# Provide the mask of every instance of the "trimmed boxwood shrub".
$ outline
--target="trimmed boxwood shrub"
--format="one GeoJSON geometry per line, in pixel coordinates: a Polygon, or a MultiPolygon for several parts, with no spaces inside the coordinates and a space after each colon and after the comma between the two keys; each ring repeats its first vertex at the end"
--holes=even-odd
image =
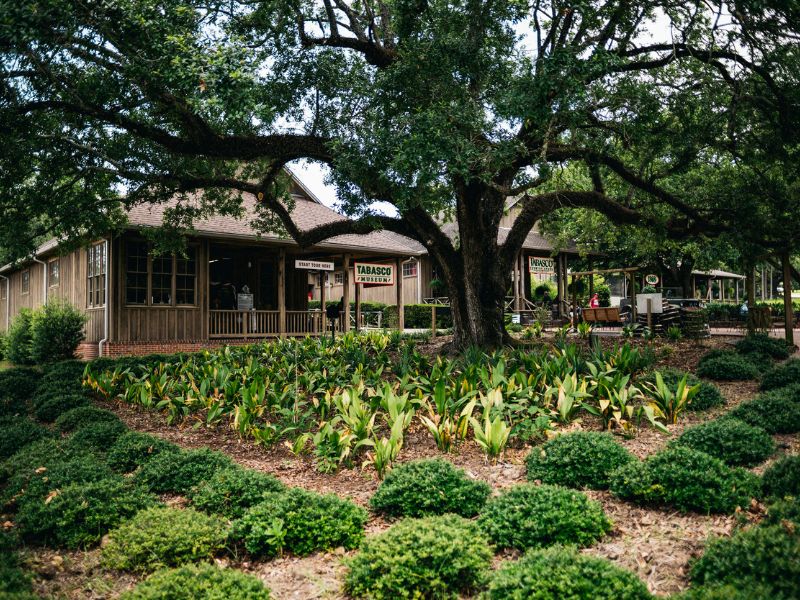
{"type": "Polygon", "coordinates": [[[3,370],[0,370],[0,395],[7,397],[13,400],[18,404],[22,404],[30,399],[34,393],[38,384],[41,374],[33,368],[17,367],[3,370]]]}
{"type": "Polygon", "coordinates": [[[767,355],[776,360],[783,360],[789,357],[790,353],[790,348],[784,339],[772,338],[764,334],[749,335],[735,344],[736,349],[739,353],[744,354],[758,353],[767,355]]]}
{"type": "Polygon", "coordinates": [[[17,473],[21,470],[34,469],[45,464],[45,462],[60,458],[65,453],[62,442],[54,437],[47,437],[36,441],[24,447],[23,451],[19,451],[7,459],[0,463],[0,484],[4,483],[10,477],[17,473]]]}
{"type": "Polygon", "coordinates": [[[610,473],[617,468],[633,460],[633,456],[607,433],[581,431],[559,435],[551,439],[541,446],[532,450],[526,459],[528,480],[539,480],[544,483],[576,488],[607,489],[610,473]]]}
{"type": "Polygon", "coordinates": [[[47,428],[25,417],[13,417],[0,421],[0,459],[5,459],[10,457],[32,442],[45,438],[54,437],[54,434],[47,428]]]}
{"type": "Polygon", "coordinates": [[[229,527],[223,518],[198,512],[191,508],[183,509],[164,507],[152,507],[139,512],[135,517],[110,532],[107,544],[103,547],[101,555],[103,564],[114,569],[145,572],[192,562],[211,559],[225,548],[229,527]]]}
{"type": "Polygon", "coordinates": [[[703,555],[691,566],[691,580],[697,584],[730,584],[739,587],[746,587],[754,584],[770,588],[774,597],[791,598],[800,598],[800,589],[797,584],[800,579],[800,531],[775,525],[758,526],[736,532],[732,537],[717,539],[709,543],[703,555]]]}
{"type": "Polygon", "coordinates": [[[316,551],[332,549],[341,546],[348,549],[356,548],[364,536],[364,526],[367,520],[367,512],[362,508],[333,494],[321,495],[298,488],[291,488],[285,492],[273,494],[261,503],[252,507],[245,512],[242,518],[234,522],[232,538],[241,541],[251,555],[271,557],[280,554],[285,550],[300,556],[309,554],[316,551]]]}
{"type": "Polygon", "coordinates": [[[66,384],[74,381],[80,384],[86,367],[86,363],[80,360],[71,359],[73,360],[66,360],[50,363],[43,366],[43,373],[42,384],[48,384],[54,382],[59,382],[66,384]]]}
{"type": "Polygon", "coordinates": [[[269,600],[271,594],[259,578],[232,569],[222,568],[209,564],[187,565],[173,569],[164,569],[153,574],[134,588],[120,596],[121,600],[269,600]]]}
{"type": "Polygon", "coordinates": [[[773,591],[768,587],[749,583],[744,587],[729,585],[709,585],[689,588],[685,593],[673,596],[674,600],[776,600],[773,591]]]}
{"type": "Polygon", "coordinates": [[[634,573],[618,567],[604,559],[583,555],[572,548],[557,546],[549,548],[528,551],[518,561],[506,561],[492,576],[485,597],[489,600],[516,600],[520,599],[555,600],[646,600],[652,598],[645,585],[634,573]]]}
{"type": "Polygon", "coordinates": [[[285,491],[285,486],[273,476],[249,469],[236,466],[218,470],[207,480],[200,483],[189,492],[189,497],[194,507],[206,512],[220,514],[232,519],[240,518],[244,514],[245,510],[263,501],[268,494],[285,491]]]}
{"type": "Polygon", "coordinates": [[[470,479],[465,472],[448,461],[439,458],[413,461],[396,466],[386,477],[370,500],[370,506],[376,512],[394,517],[407,516],[415,517],[448,513],[458,514],[467,517],[474,517],[484,505],[491,491],[491,487],[485,482],[470,479]]]}
{"type": "Polygon", "coordinates": [[[702,513],[731,513],[739,506],[746,506],[751,498],[759,496],[759,479],[743,469],[727,467],[721,460],[691,448],[676,446],[659,452],[642,461],[632,462],[611,474],[610,492],[621,498],[647,505],[669,505],[683,511],[694,511],[702,513]]]}
{"type": "Polygon", "coordinates": [[[59,432],[64,433],[70,433],[88,425],[93,425],[102,422],[120,422],[118,417],[114,413],[110,411],[92,406],[81,406],[68,411],[59,416],[55,421],[55,425],[59,432]]]}
{"type": "Polygon", "coordinates": [[[510,488],[488,502],[478,521],[492,542],[500,548],[512,548],[523,550],[555,544],[568,544],[580,546],[588,546],[605,535],[611,528],[611,524],[599,503],[591,500],[583,493],[565,488],[548,485],[523,484],[510,488]]]}
{"type": "Polygon", "coordinates": [[[671,444],[691,448],[716,457],[731,466],[754,466],[761,463],[774,453],[776,448],[774,440],[764,429],[750,425],[737,419],[728,418],[711,421],[687,429],[671,444]]]}
{"type": "Polygon", "coordinates": [[[781,389],[770,392],[764,393],[748,401],[742,403],[726,414],[725,418],[738,419],[754,426],[761,427],[769,433],[795,433],[800,431],[800,404],[783,394],[781,389]]]}
{"type": "Polygon", "coordinates": [[[207,480],[220,469],[232,467],[234,463],[226,454],[206,448],[176,452],[161,452],[147,461],[135,475],[135,480],[156,493],[169,493],[186,494],[194,487],[207,480]]]}
{"type": "Polygon", "coordinates": [[[698,376],[715,380],[730,381],[749,380],[756,379],[759,374],[759,370],[750,357],[745,357],[734,352],[727,352],[700,361],[696,372],[698,376]]]}
{"type": "Polygon", "coordinates": [[[145,433],[129,430],[120,435],[110,448],[106,456],[107,463],[116,471],[123,473],[129,473],[141,466],[157,455],[163,452],[180,452],[180,448],[175,444],[145,433]]]}
{"type": "Polygon", "coordinates": [[[85,338],[84,327],[88,316],[67,301],[60,299],[52,299],[33,313],[30,326],[31,334],[30,347],[31,358],[38,364],[73,359],[80,342],[85,338]]]}
{"type": "Polygon", "coordinates": [[[767,512],[763,524],[770,524],[781,525],[785,522],[793,523],[800,528],[800,499],[797,497],[787,497],[772,504],[767,508],[767,512]]]}
{"type": "Polygon", "coordinates": [[[107,531],[155,502],[156,498],[118,476],[103,479],[73,483],[52,492],[47,501],[27,494],[26,500],[20,503],[16,523],[25,538],[38,543],[69,548],[81,548],[97,543],[107,531]]]}
{"type": "Polygon", "coordinates": [[[82,427],[73,433],[68,442],[71,445],[78,448],[84,448],[90,451],[97,452],[105,452],[116,442],[118,438],[128,430],[126,426],[120,421],[110,421],[106,422],[100,422],[82,427]]]}
{"type": "Polygon", "coordinates": [[[47,423],[53,422],[62,414],[72,409],[89,405],[90,401],[87,397],[81,394],[68,393],[66,394],[59,392],[36,398],[34,402],[34,414],[38,420],[47,423]]]}
{"type": "Polygon", "coordinates": [[[763,473],[762,480],[762,489],[766,497],[782,498],[788,496],[800,496],[800,456],[794,455],[792,456],[785,456],[774,463],[763,473]]]}
{"type": "MultiPolygon", "coordinates": [[[[687,410],[694,411],[700,411],[724,405],[725,400],[721,392],[717,386],[707,381],[702,380],[691,373],[671,368],[662,368],[657,370],[661,375],[664,382],[670,389],[675,389],[680,381],[686,376],[688,386],[695,386],[700,385],[698,391],[688,404],[687,410]]],[[[655,383],[655,373],[651,373],[639,380],[642,383],[655,383]]]]}
{"type": "Polygon", "coordinates": [[[800,384],[800,359],[792,359],[782,364],[776,366],[764,374],[761,384],[761,390],[771,390],[784,387],[793,384],[800,384]]]}
{"type": "Polygon", "coordinates": [[[417,519],[404,519],[386,531],[367,539],[356,556],[346,562],[349,569],[344,582],[345,591],[351,596],[378,600],[400,598],[454,598],[473,592],[485,582],[492,559],[491,547],[474,522],[452,514],[417,519]]]}

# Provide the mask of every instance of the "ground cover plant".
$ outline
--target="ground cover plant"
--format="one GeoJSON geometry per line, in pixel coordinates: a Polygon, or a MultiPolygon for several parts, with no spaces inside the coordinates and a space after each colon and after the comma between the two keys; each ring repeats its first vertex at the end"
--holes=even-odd
{"type": "Polygon", "coordinates": [[[795,358],[776,366],[765,374],[761,382],[761,390],[771,390],[787,386],[793,384],[800,384],[800,359],[795,358]]]}
{"type": "Polygon", "coordinates": [[[53,422],[64,413],[75,408],[86,406],[90,405],[90,400],[84,395],[73,393],[65,393],[60,392],[52,392],[46,395],[35,397],[33,402],[34,414],[37,420],[47,423],[53,422]]]}
{"type": "Polygon", "coordinates": [[[55,428],[62,433],[69,433],[86,426],[110,422],[119,423],[119,419],[113,412],[93,406],[81,406],[65,412],[58,417],[55,421],[55,428]]]}
{"type": "Polygon", "coordinates": [[[588,499],[584,493],[556,486],[524,484],[510,488],[489,501],[480,516],[478,522],[489,538],[499,548],[512,548],[523,550],[556,544],[571,544],[583,547],[591,544],[605,535],[611,528],[611,524],[599,503],[588,499]]]}
{"type": "Polygon", "coordinates": [[[12,417],[8,418],[0,419],[0,460],[8,458],[20,450],[25,446],[40,439],[54,437],[54,434],[47,428],[26,417],[12,417]]]}
{"type": "Polygon", "coordinates": [[[544,483],[576,488],[607,489],[610,473],[633,459],[632,455],[614,440],[610,434],[594,432],[572,432],[556,436],[541,446],[533,448],[526,459],[527,476],[530,481],[538,480],[544,483]]]}
{"type": "Polygon", "coordinates": [[[760,464],[775,452],[776,446],[771,436],[762,428],[753,426],[734,418],[727,418],[710,421],[687,429],[676,439],[671,443],[677,446],[683,446],[697,450],[718,458],[730,466],[739,466],[748,467],[760,464]]]}
{"type": "Polygon", "coordinates": [[[273,476],[236,466],[216,470],[208,479],[201,482],[189,491],[188,496],[194,507],[205,512],[220,514],[232,519],[241,518],[247,509],[263,501],[274,493],[285,491],[285,486],[273,476]]]}
{"type": "Polygon", "coordinates": [[[161,570],[153,574],[130,591],[124,593],[120,596],[121,600],[269,600],[270,592],[258,578],[232,569],[222,568],[209,564],[185,565],[178,568],[161,570]]]}
{"type": "Polygon", "coordinates": [[[756,397],[740,404],[726,414],[724,418],[731,418],[743,421],[753,426],[760,427],[769,433],[794,433],[800,431],[800,403],[782,389],[777,389],[772,391],[763,393],[756,397]]]}
{"type": "Polygon", "coordinates": [[[83,448],[95,452],[105,452],[127,431],[127,427],[119,421],[114,421],[110,420],[86,425],[75,431],[70,437],[68,443],[78,448],[83,448]]]}
{"type": "Polygon", "coordinates": [[[233,461],[225,454],[205,448],[200,449],[172,452],[160,452],[149,460],[136,472],[134,479],[143,486],[156,493],[170,493],[187,494],[196,486],[208,479],[219,470],[233,467],[233,461]]]}
{"type": "Polygon", "coordinates": [[[570,547],[555,546],[550,548],[530,550],[519,559],[506,561],[491,577],[485,597],[491,600],[515,600],[525,598],[545,600],[565,599],[586,600],[648,600],[652,597],[644,584],[635,574],[620,568],[605,560],[580,554],[570,547]]]}
{"type": "Polygon", "coordinates": [[[758,378],[759,370],[758,365],[754,363],[752,355],[746,357],[733,351],[716,353],[704,356],[698,364],[697,371],[698,376],[715,380],[726,381],[750,380],[758,378]]]}
{"type": "Polygon", "coordinates": [[[392,517],[418,517],[429,515],[452,513],[467,517],[473,517],[481,510],[491,492],[490,486],[484,482],[470,479],[463,470],[442,459],[426,459],[402,464],[391,471],[370,499],[370,506],[374,511],[392,517]]]}
{"type": "Polygon", "coordinates": [[[233,525],[232,538],[242,543],[248,552],[254,556],[269,557],[280,555],[286,552],[301,556],[317,551],[333,549],[341,546],[347,549],[354,549],[364,539],[364,526],[367,520],[367,512],[350,501],[331,494],[321,495],[298,488],[291,488],[284,492],[272,493],[261,503],[249,508],[233,525]]]}
{"type": "Polygon", "coordinates": [[[781,498],[791,496],[796,497],[800,497],[800,456],[796,455],[790,455],[781,458],[767,468],[763,474],[762,479],[762,489],[766,497],[781,498]]]}
{"type": "Polygon", "coordinates": [[[135,431],[126,431],[116,439],[106,455],[106,460],[113,469],[121,473],[130,473],[146,463],[152,458],[163,452],[177,452],[181,449],[174,444],[151,435],[135,431]]]}
{"type": "Polygon", "coordinates": [[[776,360],[783,360],[789,357],[790,353],[790,348],[784,339],[773,338],[763,334],[751,334],[735,344],[736,351],[745,355],[754,353],[765,354],[776,360]]]}
{"type": "Polygon", "coordinates": [[[229,532],[228,522],[219,516],[207,515],[190,508],[153,507],[138,512],[133,518],[110,532],[108,543],[102,547],[102,563],[112,569],[146,572],[179,565],[211,559],[225,549],[229,532]]]}
{"type": "Polygon", "coordinates": [[[720,460],[707,454],[687,447],[676,446],[656,453],[641,461],[634,461],[612,473],[610,487],[612,493],[623,499],[647,505],[668,505],[684,511],[694,511],[702,513],[732,513],[738,507],[747,506],[751,499],[759,496],[759,482],[757,477],[742,469],[729,467],[720,460]]]}
{"type": "Polygon", "coordinates": [[[0,394],[9,398],[19,407],[28,400],[35,390],[38,384],[39,375],[34,369],[22,367],[17,367],[0,370],[0,394]]]}
{"type": "Polygon", "coordinates": [[[455,515],[450,514],[419,519],[404,519],[383,533],[367,538],[355,556],[345,562],[348,567],[344,587],[346,592],[353,597],[380,600],[398,598],[456,598],[474,591],[483,585],[487,577],[493,554],[489,543],[475,523],[455,515]]]}

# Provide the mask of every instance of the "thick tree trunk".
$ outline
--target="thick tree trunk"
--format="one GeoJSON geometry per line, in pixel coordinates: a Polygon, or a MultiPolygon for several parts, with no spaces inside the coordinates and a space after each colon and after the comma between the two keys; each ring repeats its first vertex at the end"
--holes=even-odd
{"type": "Polygon", "coordinates": [[[792,298],[792,278],[790,256],[788,251],[781,256],[783,273],[783,289],[785,320],[785,336],[786,342],[793,346],[794,344],[794,316],[792,298]]]}

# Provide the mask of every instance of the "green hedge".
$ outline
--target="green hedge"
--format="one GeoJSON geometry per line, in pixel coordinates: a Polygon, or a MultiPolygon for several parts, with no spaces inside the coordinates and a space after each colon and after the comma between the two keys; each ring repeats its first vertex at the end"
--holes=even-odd
{"type": "Polygon", "coordinates": [[[41,375],[37,370],[26,367],[16,367],[3,370],[0,370],[0,396],[7,397],[14,401],[18,411],[24,411],[26,402],[31,399],[38,385],[41,375]]]}
{"type": "Polygon", "coordinates": [[[180,448],[175,444],[148,434],[136,431],[127,431],[118,437],[107,453],[106,459],[108,463],[114,470],[124,474],[130,473],[146,463],[154,457],[163,452],[180,452],[180,448]]]}
{"type": "Polygon", "coordinates": [[[188,496],[193,505],[204,512],[220,514],[232,519],[243,517],[245,510],[263,501],[269,494],[284,491],[285,487],[279,480],[272,476],[249,469],[234,466],[216,471],[211,477],[190,490],[188,496]]]}
{"type": "Polygon", "coordinates": [[[800,403],[795,400],[794,396],[785,393],[785,389],[778,389],[773,391],[764,393],[750,400],[743,402],[726,414],[724,418],[735,418],[754,426],[762,428],[769,433],[793,433],[800,432],[800,403]]]}
{"type": "Polygon", "coordinates": [[[488,541],[474,523],[456,515],[449,514],[418,519],[405,519],[384,532],[367,539],[356,556],[345,563],[349,568],[344,585],[345,591],[352,597],[376,600],[409,599],[438,599],[457,598],[475,591],[485,582],[492,559],[492,551],[488,541]]]}
{"type": "Polygon", "coordinates": [[[766,391],[789,386],[793,384],[800,384],[800,359],[792,359],[778,366],[776,366],[765,373],[761,383],[761,389],[766,391]]]}
{"type": "Polygon", "coordinates": [[[177,568],[158,571],[129,591],[122,594],[119,600],[269,600],[271,594],[259,578],[232,569],[222,568],[209,564],[187,565],[177,568]]]}
{"type": "Polygon", "coordinates": [[[800,497],[800,456],[796,455],[789,455],[781,458],[767,468],[762,477],[762,488],[764,493],[767,497],[782,498],[790,496],[795,497],[800,497]]]}
{"type": "Polygon", "coordinates": [[[43,438],[54,437],[54,433],[45,427],[25,417],[11,417],[0,420],[0,461],[10,457],[27,445],[43,438]]]}
{"type": "Polygon", "coordinates": [[[752,357],[745,357],[733,351],[711,351],[702,357],[698,364],[697,375],[703,377],[715,380],[730,381],[751,380],[759,377],[759,365],[752,361],[752,357]]]}
{"type": "MultiPolygon", "coordinates": [[[[430,329],[432,325],[432,305],[428,304],[406,304],[404,307],[404,324],[406,328],[419,329],[430,329]]],[[[452,314],[450,306],[437,305],[436,311],[437,329],[442,329],[452,327],[452,314]]],[[[383,324],[387,327],[397,327],[397,309],[396,305],[390,305],[385,308],[383,312],[383,324]]]]}
{"type": "Polygon", "coordinates": [[[147,461],[135,475],[135,480],[155,493],[167,493],[186,494],[190,492],[192,488],[209,479],[220,469],[233,467],[233,461],[225,454],[205,448],[201,449],[175,452],[161,452],[147,461]]]}
{"type": "Polygon", "coordinates": [[[676,439],[672,443],[677,446],[685,446],[705,453],[720,459],[730,466],[739,466],[750,467],[761,463],[775,452],[776,446],[771,436],[762,427],[755,427],[739,420],[730,418],[711,421],[687,429],[676,439]]]}

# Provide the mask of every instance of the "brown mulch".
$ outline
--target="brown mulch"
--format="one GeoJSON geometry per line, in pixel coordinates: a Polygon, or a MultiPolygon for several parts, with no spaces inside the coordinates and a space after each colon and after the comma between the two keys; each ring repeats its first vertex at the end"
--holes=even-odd
{"type": "MultiPolygon", "coordinates": [[[[639,507],[616,499],[607,492],[587,491],[590,497],[600,502],[615,525],[613,531],[599,543],[582,551],[590,555],[601,556],[636,573],[654,594],[664,595],[682,591],[687,585],[690,560],[700,554],[709,536],[730,535],[737,520],[736,516],[702,515],[639,507]]],[[[366,507],[378,484],[372,469],[344,469],[332,474],[318,473],[310,456],[296,457],[283,445],[265,448],[247,440],[242,440],[228,427],[194,427],[192,422],[168,426],[163,415],[114,401],[103,406],[113,411],[132,429],[153,434],[187,448],[209,447],[226,453],[243,466],[274,475],[286,484],[324,493],[334,493],[366,507]]],[[[95,599],[114,598],[137,582],[137,576],[109,572],[99,567],[99,551],[55,552],[38,549],[25,551],[26,563],[36,575],[36,592],[48,596],[95,599]]],[[[246,556],[221,562],[263,578],[277,599],[340,598],[344,569],[341,558],[353,554],[340,549],[331,553],[321,553],[302,558],[289,556],[269,561],[249,561],[246,556]]],[[[473,477],[487,481],[496,491],[526,481],[524,459],[530,448],[508,449],[503,459],[495,464],[488,463],[475,443],[467,443],[446,457],[473,477]]],[[[678,424],[669,426],[671,436],[666,436],[645,427],[635,439],[619,441],[638,457],[643,458],[659,449],[686,427],[714,418],[757,393],[756,382],[718,383],[727,401],[727,406],[702,413],[685,412],[678,424]]],[[[656,346],[660,365],[693,371],[700,356],[710,349],[731,344],[736,338],[716,337],[699,343],[686,341],[669,344],[659,342],[656,346]]],[[[427,431],[416,423],[409,432],[401,456],[402,461],[441,455],[427,431]]],[[[778,455],[800,453],[800,435],[777,435],[778,455]]],[[[390,525],[383,518],[372,517],[367,526],[368,535],[385,530],[390,525]]],[[[447,338],[437,338],[424,350],[433,353],[446,349],[447,338]]],[[[587,418],[571,427],[595,429],[596,423],[587,418]]],[[[180,507],[186,501],[178,496],[161,499],[180,507]]],[[[602,343],[612,345],[621,341],[604,339],[602,343]]],[[[763,472],[764,464],[754,471],[763,472]]]]}

